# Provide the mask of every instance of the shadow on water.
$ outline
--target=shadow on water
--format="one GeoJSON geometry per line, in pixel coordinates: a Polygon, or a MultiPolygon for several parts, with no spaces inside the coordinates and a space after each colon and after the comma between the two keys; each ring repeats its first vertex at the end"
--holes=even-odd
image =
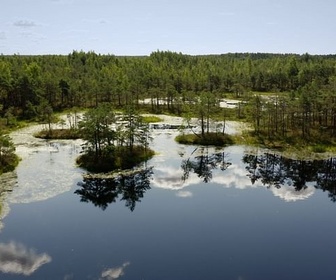
{"type": "Polygon", "coordinates": [[[105,211],[109,204],[116,202],[120,196],[120,201],[125,201],[125,206],[132,211],[134,211],[136,204],[141,201],[140,199],[144,197],[145,192],[150,189],[150,182],[153,173],[152,168],[148,168],[129,174],[121,174],[111,178],[89,177],[85,177],[82,182],[77,183],[81,187],[74,192],[81,197],[81,202],[89,202],[105,211]]]}
{"type": "Polygon", "coordinates": [[[260,180],[263,185],[269,187],[274,187],[278,189],[282,188],[285,185],[293,187],[298,192],[306,189],[309,184],[323,191],[327,191],[331,201],[336,202],[336,158],[331,158],[324,160],[309,160],[311,161],[289,159],[277,154],[265,153],[264,154],[258,155],[245,154],[243,157],[243,161],[246,165],[247,175],[251,180],[252,184],[260,180]]]}

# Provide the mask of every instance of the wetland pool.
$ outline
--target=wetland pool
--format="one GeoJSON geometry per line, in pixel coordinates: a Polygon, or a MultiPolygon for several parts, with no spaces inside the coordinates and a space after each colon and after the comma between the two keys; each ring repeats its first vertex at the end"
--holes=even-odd
{"type": "Polygon", "coordinates": [[[142,167],[139,172],[115,178],[83,178],[85,172],[75,166],[75,159],[81,151],[81,141],[46,141],[31,138],[27,129],[27,133],[18,132],[14,137],[18,152],[22,159],[16,171],[0,177],[1,203],[0,250],[0,279],[63,279],[97,279],[101,280],[122,279],[186,279],[231,279],[235,280],[290,279],[332,279],[334,275],[334,260],[336,245],[333,241],[336,234],[336,158],[317,161],[291,160],[265,150],[241,146],[232,146],[221,149],[180,145],[174,142],[177,130],[156,130],[151,147],[158,153],[142,167]]]}

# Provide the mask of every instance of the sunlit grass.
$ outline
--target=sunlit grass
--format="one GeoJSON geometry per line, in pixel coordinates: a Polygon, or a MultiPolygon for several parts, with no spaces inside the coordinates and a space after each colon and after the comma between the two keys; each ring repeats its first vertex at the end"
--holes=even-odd
{"type": "Polygon", "coordinates": [[[218,133],[207,133],[203,136],[192,134],[184,134],[178,135],[175,139],[178,143],[183,144],[195,145],[216,146],[222,146],[231,145],[234,143],[233,140],[230,135],[218,133]]]}
{"type": "Polygon", "coordinates": [[[163,121],[163,119],[157,116],[151,115],[149,116],[141,116],[141,121],[145,123],[155,123],[163,121]]]}

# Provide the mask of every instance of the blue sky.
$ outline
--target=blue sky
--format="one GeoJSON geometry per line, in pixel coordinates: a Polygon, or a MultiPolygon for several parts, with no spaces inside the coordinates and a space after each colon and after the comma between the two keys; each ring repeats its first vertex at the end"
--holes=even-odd
{"type": "Polygon", "coordinates": [[[103,54],[128,55],[147,55],[156,50],[167,50],[191,54],[218,54],[232,52],[249,52],[331,54],[336,54],[336,0],[330,0],[174,0],[10,0],[1,0],[0,11],[0,54],[67,54],[75,50],[92,51],[103,54]]]}

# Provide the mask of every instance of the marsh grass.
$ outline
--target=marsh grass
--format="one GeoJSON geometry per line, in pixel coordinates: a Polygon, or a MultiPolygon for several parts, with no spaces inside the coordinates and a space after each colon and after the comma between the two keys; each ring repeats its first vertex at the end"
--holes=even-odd
{"type": "Polygon", "coordinates": [[[230,135],[217,133],[206,133],[203,137],[199,135],[191,134],[184,134],[178,135],[175,139],[178,143],[183,144],[195,145],[216,146],[223,146],[230,145],[234,144],[232,137],[230,135]]]}
{"type": "Polygon", "coordinates": [[[149,116],[141,116],[141,118],[142,122],[147,123],[153,123],[162,122],[163,120],[163,119],[157,116],[153,116],[151,115],[149,116]]]}
{"type": "Polygon", "coordinates": [[[71,140],[80,139],[81,137],[80,131],[75,129],[55,129],[51,130],[43,130],[38,132],[34,134],[34,137],[44,139],[67,139],[71,140]]]}
{"type": "Polygon", "coordinates": [[[336,143],[329,139],[321,139],[316,138],[304,139],[302,137],[293,135],[285,137],[269,137],[261,133],[257,134],[252,131],[244,131],[240,134],[232,135],[232,139],[234,143],[238,145],[242,145],[257,146],[285,153],[287,155],[295,155],[303,157],[315,157],[326,156],[329,154],[334,154],[336,151],[336,143]]]}

